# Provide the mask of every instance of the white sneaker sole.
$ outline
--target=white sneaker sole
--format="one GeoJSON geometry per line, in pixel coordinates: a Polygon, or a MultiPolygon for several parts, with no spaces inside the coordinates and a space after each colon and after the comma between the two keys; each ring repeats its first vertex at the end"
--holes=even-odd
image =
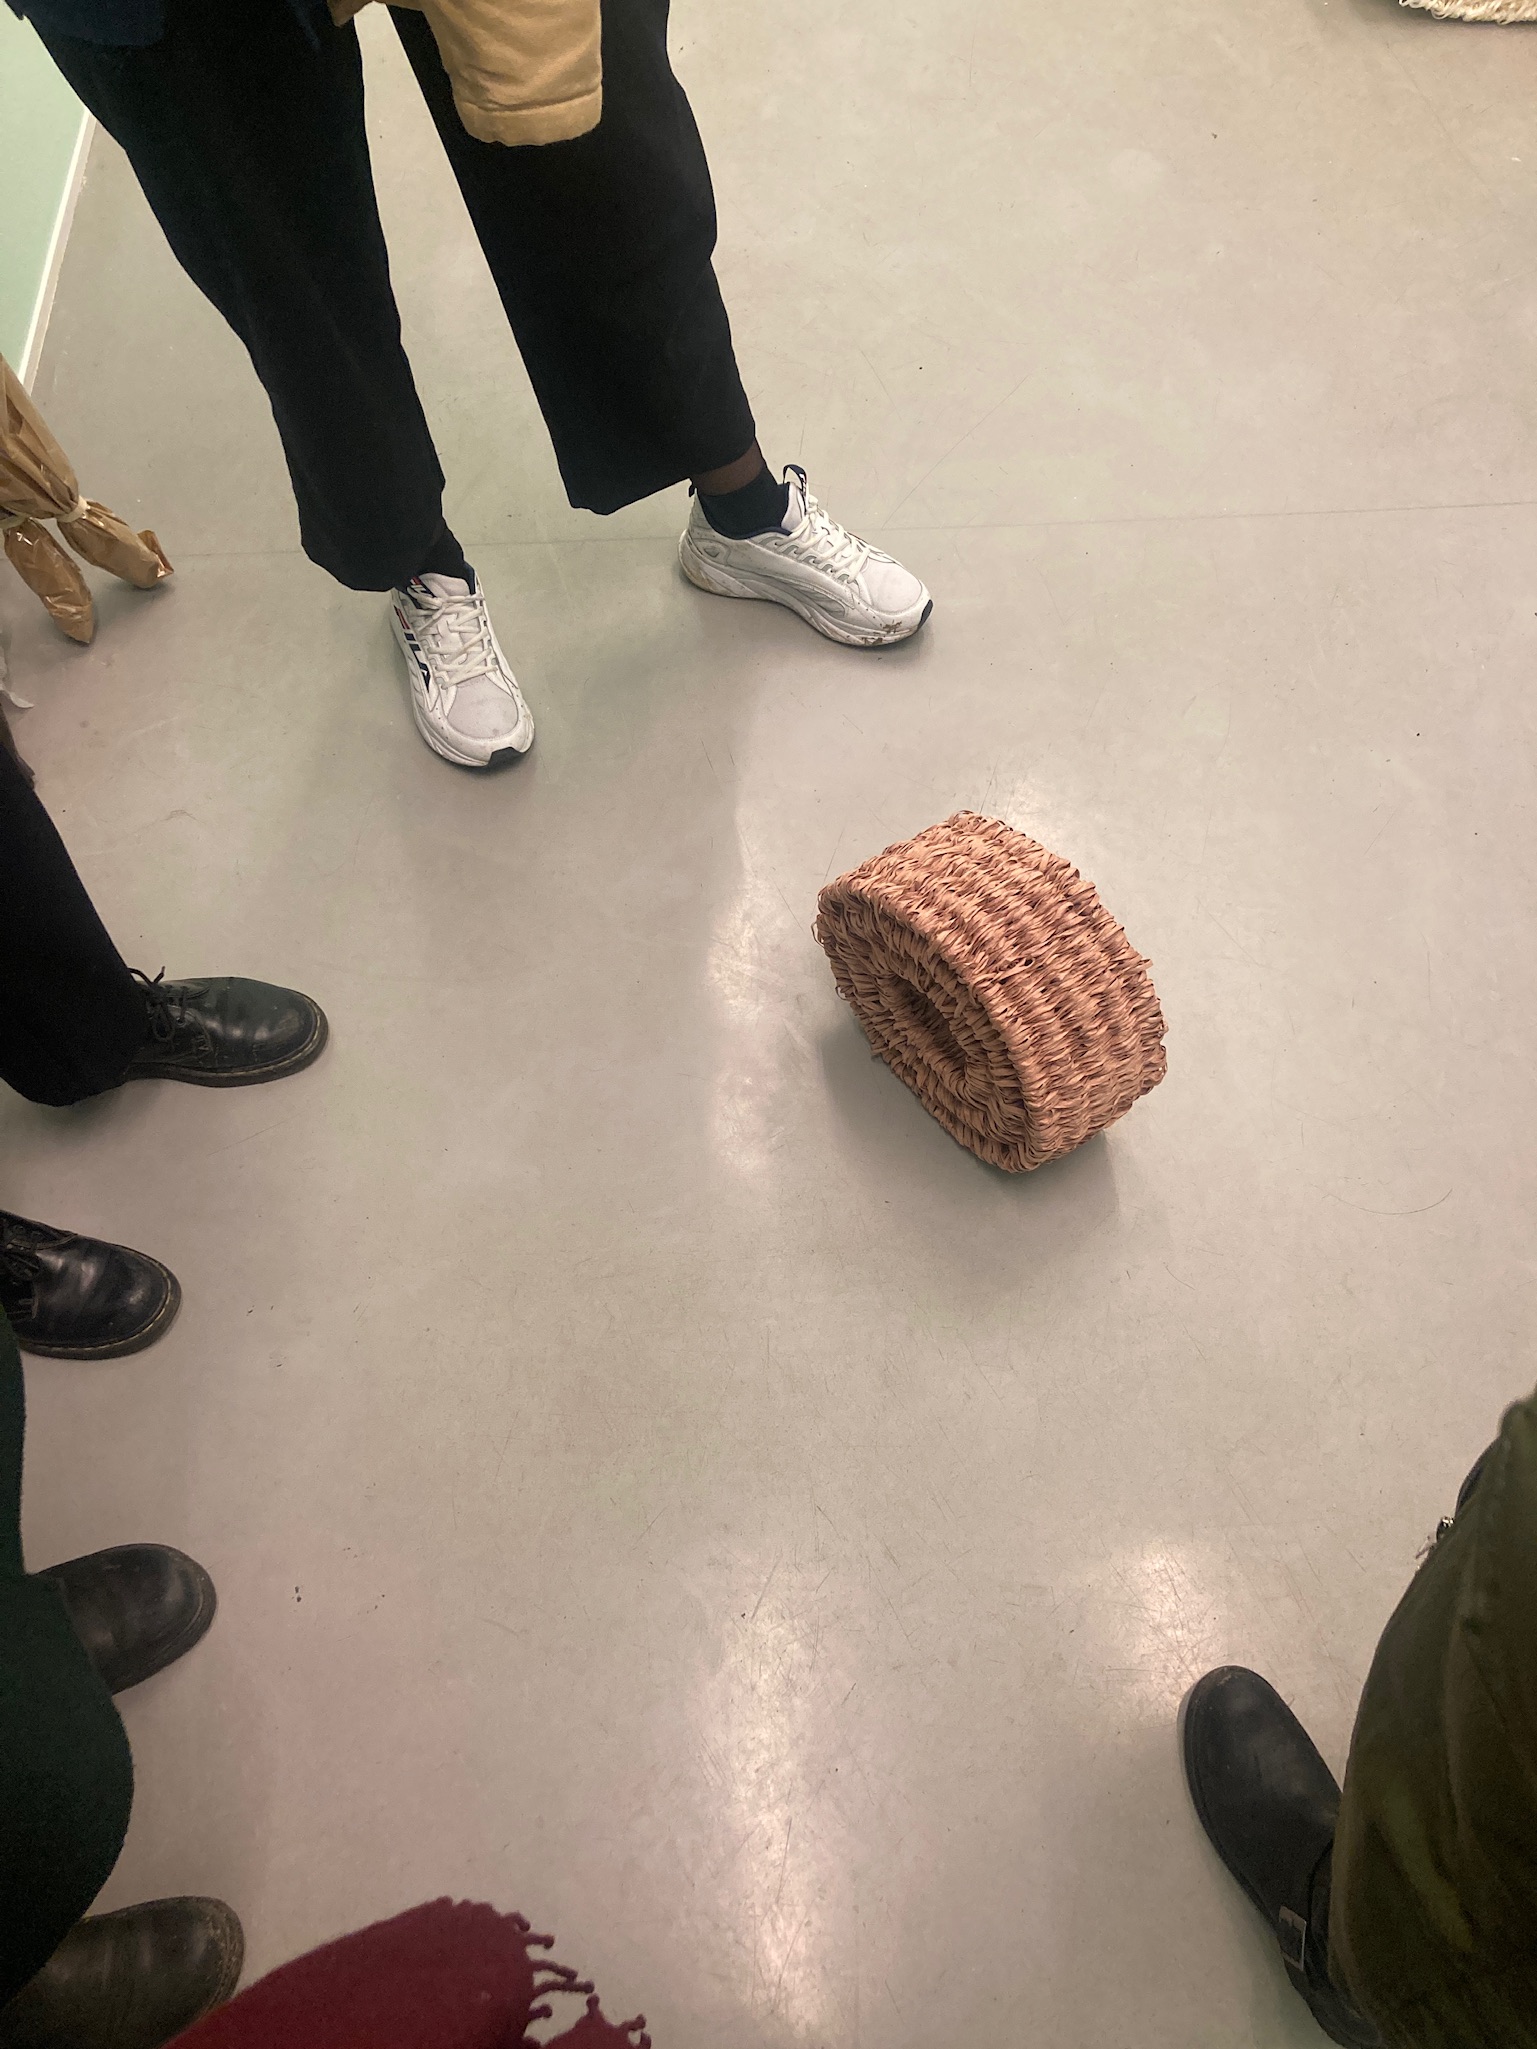
{"type": "Polygon", "coordinates": [[[535,734],[533,719],[526,706],[513,734],[496,749],[486,754],[459,749],[431,723],[419,698],[415,683],[419,659],[407,640],[393,601],[390,608],[391,628],[406,669],[407,688],[413,720],[421,737],[436,754],[456,766],[474,770],[488,770],[524,756],[531,748],[535,734]]]}
{"type": "Polygon", "coordinates": [[[717,596],[775,602],[790,610],[823,636],[842,645],[870,648],[895,644],[914,636],[932,613],[933,601],[925,588],[922,598],[906,615],[864,628],[831,617],[818,609],[812,594],[770,576],[739,575],[707,560],[699,551],[689,530],[685,530],[679,542],[679,561],[683,574],[693,586],[717,596]]]}

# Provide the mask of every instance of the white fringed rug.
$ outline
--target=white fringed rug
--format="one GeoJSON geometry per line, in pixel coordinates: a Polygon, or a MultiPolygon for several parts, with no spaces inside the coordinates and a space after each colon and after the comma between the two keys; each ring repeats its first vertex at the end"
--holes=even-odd
{"type": "Polygon", "coordinates": [[[1537,22],[1537,0],[1400,0],[1401,5],[1422,8],[1442,18],[1499,23],[1537,22]]]}

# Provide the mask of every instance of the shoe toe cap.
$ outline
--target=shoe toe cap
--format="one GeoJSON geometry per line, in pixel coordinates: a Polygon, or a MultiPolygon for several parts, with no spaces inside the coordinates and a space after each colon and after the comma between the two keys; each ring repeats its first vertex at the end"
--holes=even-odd
{"type": "Polygon", "coordinates": [[[221,1063],[232,1067],[260,1069],[291,1061],[323,1039],[327,1027],[324,1015],[314,1000],[296,990],[241,978],[226,978],[210,985],[211,1005],[218,1019],[221,1063]]]}
{"type": "Polygon", "coordinates": [[[922,611],[928,600],[928,592],[920,579],[900,563],[888,558],[870,561],[865,570],[865,582],[873,607],[886,617],[904,620],[922,611]]]}
{"type": "Polygon", "coordinates": [[[113,1246],[112,1259],[101,1293],[99,1325],[103,1339],[116,1343],[134,1342],[165,1327],[179,1302],[179,1289],[173,1275],[157,1261],[128,1248],[113,1246]]]}
{"type": "Polygon", "coordinates": [[[197,1897],[175,1897],[148,1901],[80,1924],[83,1932],[99,1931],[98,1942],[124,1979],[134,1980],[135,1999],[124,1988],[127,2011],[144,2032],[134,2039],[165,2041],[231,1997],[237,1986],[244,1959],[244,1933],[237,1915],[224,1901],[197,1897]]]}
{"type": "Polygon", "coordinates": [[[1186,1780],[1201,1824],[1228,1869],[1272,1918],[1282,1905],[1294,1904],[1332,1833],[1339,1806],[1339,1787],[1310,1737],[1274,1688],[1262,1676],[1243,1667],[1224,1667],[1205,1675],[1186,1698],[1181,1719],[1181,1740],[1186,1780]]]}
{"type": "Polygon", "coordinates": [[[445,721],[458,738],[488,755],[508,749],[523,751],[527,744],[526,730],[530,723],[526,709],[507,690],[488,680],[463,687],[457,693],[445,721]]]}
{"type": "Polygon", "coordinates": [[[29,1340],[61,1355],[106,1356],[132,1351],[158,1337],[174,1319],[181,1293],[175,1277],[161,1263],[128,1247],[73,1236],[43,1250],[31,1317],[18,1332],[25,1345],[29,1340]]]}
{"type": "Polygon", "coordinates": [[[76,1632],[107,1688],[116,1694],[138,1684],[178,1660],[207,1634],[218,1605],[213,1579],[198,1562],[171,1546],[141,1544],[116,1547],[62,1563],[41,1574],[58,1588],[76,1632]]]}
{"type": "Polygon", "coordinates": [[[233,1996],[244,1964],[244,1933],[237,1914],[225,1902],[210,1898],[185,1897],[147,1903],[154,1919],[154,1937],[176,1986],[176,2003],[187,2015],[179,2024],[184,2027],[233,1996]]]}
{"type": "Polygon", "coordinates": [[[235,1992],[244,1960],[244,1937],[238,1917],[223,1901],[185,1896],[152,1900],[76,1922],[41,1970],[5,2008],[5,2043],[76,2045],[79,2049],[150,2049],[170,2041],[235,1992]]]}

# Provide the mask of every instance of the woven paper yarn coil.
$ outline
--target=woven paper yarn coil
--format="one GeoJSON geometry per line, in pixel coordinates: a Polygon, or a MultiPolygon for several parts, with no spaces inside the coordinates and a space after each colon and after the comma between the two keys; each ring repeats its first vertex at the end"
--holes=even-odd
{"type": "Polygon", "coordinates": [[[1145,962],[1089,884],[1067,861],[1000,821],[963,811],[867,861],[822,889],[815,934],[830,959],[838,992],[853,1008],[873,1048],[957,1140],[987,1162],[1010,1172],[1028,1171],[1062,1156],[1120,1117],[1165,1074],[1164,1020],[1145,962]]]}

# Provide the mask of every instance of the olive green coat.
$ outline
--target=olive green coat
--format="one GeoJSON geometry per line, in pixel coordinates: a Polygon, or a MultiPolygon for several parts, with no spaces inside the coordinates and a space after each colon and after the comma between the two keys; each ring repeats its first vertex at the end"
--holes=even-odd
{"type": "Polygon", "coordinates": [[[1334,1853],[1330,1964],[1395,2049],[1537,2049],[1537,1402],[1537,1396],[1511,1409],[1469,1497],[1416,1576],[1382,1638],[1358,1711],[1334,1853]]]}

